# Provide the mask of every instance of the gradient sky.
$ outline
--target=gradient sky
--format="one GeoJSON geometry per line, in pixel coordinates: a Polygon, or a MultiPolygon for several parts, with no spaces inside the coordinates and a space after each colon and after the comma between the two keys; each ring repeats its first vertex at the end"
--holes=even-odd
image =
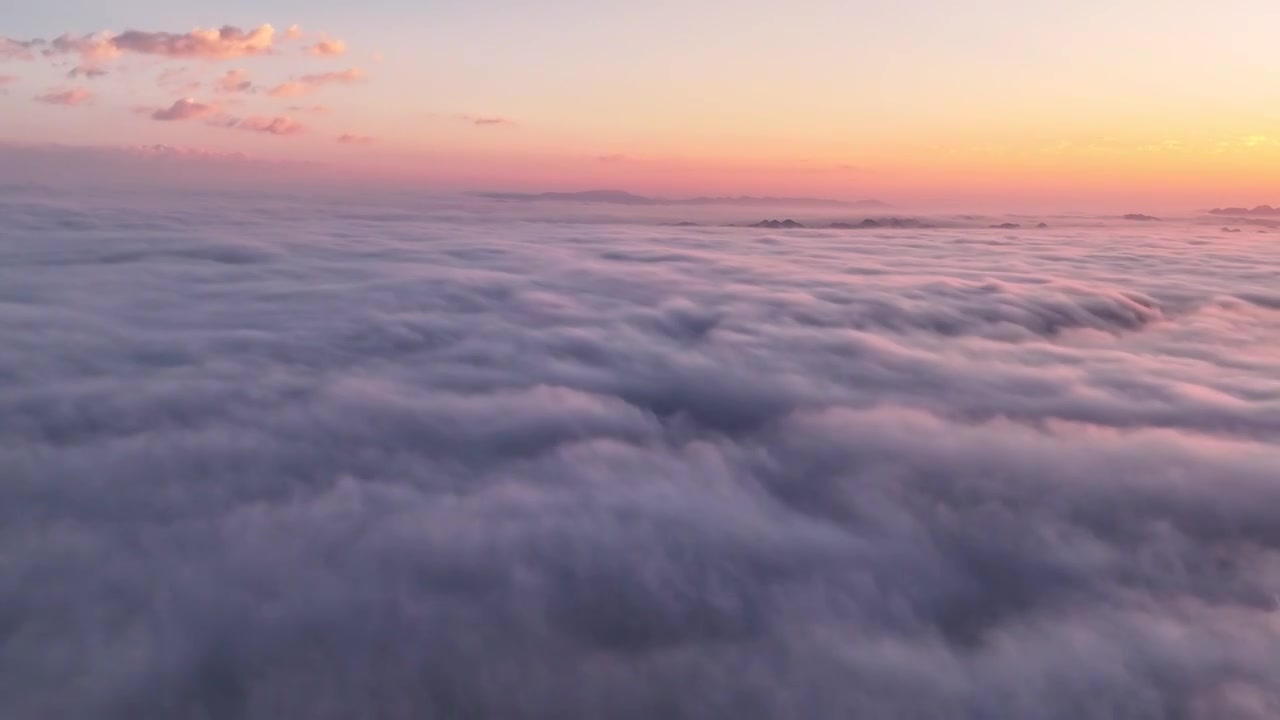
{"type": "Polygon", "coordinates": [[[336,4],[275,0],[16,3],[6,0],[0,34],[16,42],[131,30],[180,34],[199,28],[274,26],[270,52],[198,57],[125,48],[111,58],[32,45],[28,59],[12,41],[0,60],[0,141],[117,146],[160,144],[330,164],[358,177],[368,172],[424,180],[444,186],[560,189],[602,186],[666,193],[760,193],[915,200],[1001,198],[1078,203],[1150,200],[1245,204],[1280,201],[1280,4],[1272,0],[1078,0],[1074,2],[907,0],[891,3],[843,0],[635,2],[460,0],[428,3],[383,0],[336,4]],[[100,77],[66,75],[77,65],[109,71],[100,77]],[[322,56],[308,51],[324,40],[341,41],[322,56]],[[296,23],[303,36],[286,41],[286,29],[296,23]]]}

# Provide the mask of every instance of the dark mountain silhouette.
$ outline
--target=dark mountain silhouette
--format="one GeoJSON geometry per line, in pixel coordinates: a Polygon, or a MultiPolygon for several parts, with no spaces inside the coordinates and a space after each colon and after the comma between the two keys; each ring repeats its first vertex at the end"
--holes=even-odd
{"type": "Polygon", "coordinates": [[[575,202],[588,202],[631,205],[656,205],[663,201],[618,190],[593,190],[580,192],[515,193],[499,192],[484,192],[468,193],[474,196],[497,200],[528,202],[548,201],[575,202]]]}
{"type": "Polygon", "coordinates": [[[853,201],[845,201],[830,199],[801,197],[797,198],[762,196],[764,197],[746,196],[735,197],[700,197],[663,201],[671,204],[692,205],[748,205],[752,206],[769,205],[782,205],[794,207],[807,206],[833,206],[863,208],[888,208],[892,206],[879,200],[873,199],[868,199],[853,201]]]}
{"type": "Polygon", "coordinates": [[[747,226],[754,228],[783,229],[800,229],[805,227],[804,225],[795,221],[790,219],[780,221],[778,220],[766,220],[747,226]]]}
{"type": "Polygon", "coordinates": [[[1251,209],[1240,207],[1216,208],[1209,210],[1210,214],[1219,215],[1242,216],[1280,216],[1280,208],[1269,206],[1271,205],[1260,205],[1251,209]]]}
{"type": "Polygon", "coordinates": [[[935,227],[914,218],[901,218],[892,217],[876,219],[868,218],[858,223],[840,222],[834,222],[828,225],[827,229],[867,229],[884,228],[907,229],[925,229],[935,227]]]}
{"type": "Polygon", "coordinates": [[[724,197],[699,197],[683,199],[670,199],[644,196],[618,190],[591,190],[578,192],[519,193],[511,192],[472,192],[467,195],[496,200],[526,202],[550,201],[567,202],[586,202],[631,205],[721,205],[814,207],[823,206],[870,208],[886,208],[891,206],[878,200],[870,199],[851,201],[817,198],[758,197],[750,196],[724,197]]]}
{"type": "Polygon", "coordinates": [[[1039,222],[1036,227],[1039,229],[1044,229],[1049,227],[1047,223],[1043,222],[1039,222]]]}
{"type": "Polygon", "coordinates": [[[1142,214],[1125,214],[1122,219],[1133,221],[1160,221],[1160,218],[1142,214]]]}

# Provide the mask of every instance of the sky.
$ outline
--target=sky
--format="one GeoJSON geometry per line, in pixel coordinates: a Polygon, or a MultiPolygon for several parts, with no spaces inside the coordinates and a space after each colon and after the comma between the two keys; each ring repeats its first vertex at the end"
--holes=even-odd
{"type": "Polygon", "coordinates": [[[930,202],[945,199],[1101,205],[1172,203],[1203,205],[1273,203],[1280,195],[1280,51],[1274,49],[1280,6],[1267,0],[1084,0],[1074,2],[904,0],[896,3],[816,0],[588,3],[580,0],[415,2],[383,0],[325,5],[284,0],[203,3],[138,0],[108,4],[67,0],[37,4],[4,0],[0,37],[0,142],[181,148],[195,156],[214,152],[324,165],[337,179],[395,178],[460,189],[577,189],[607,187],[664,194],[747,193],[930,202]]]}

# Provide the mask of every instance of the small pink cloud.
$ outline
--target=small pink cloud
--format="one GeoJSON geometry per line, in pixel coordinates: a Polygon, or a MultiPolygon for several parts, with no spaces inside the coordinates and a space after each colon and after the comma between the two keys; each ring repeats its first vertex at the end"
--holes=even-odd
{"type": "Polygon", "coordinates": [[[35,58],[35,48],[47,44],[42,40],[21,41],[5,37],[0,37],[0,59],[31,60],[35,58]]]}
{"type": "Polygon", "coordinates": [[[290,98],[302,96],[312,91],[314,88],[298,81],[289,81],[276,86],[271,89],[268,94],[273,97],[282,98],[290,98]]]}
{"type": "Polygon", "coordinates": [[[608,163],[617,163],[626,161],[630,159],[626,154],[608,154],[599,156],[596,158],[599,162],[608,163]]]}
{"type": "Polygon", "coordinates": [[[5,87],[16,83],[20,79],[16,76],[10,75],[0,75],[0,87],[5,87]]]}
{"type": "Polygon", "coordinates": [[[378,141],[378,138],[370,136],[346,133],[341,135],[337,138],[337,142],[345,144],[370,144],[378,141]]]}
{"type": "Polygon", "coordinates": [[[106,70],[96,66],[80,64],[73,68],[67,73],[67,77],[71,78],[84,77],[92,79],[105,76],[110,73],[106,70]]]}
{"type": "Polygon", "coordinates": [[[298,24],[293,24],[288,27],[283,35],[284,40],[289,41],[295,41],[301,39],[305,35],[298,24]]]}
{"type": "Polygon", "coordinates": [[[77,106],[89,103],[92,99],[93,95],[88,91],[82,88],[74,88],[69,90],[57,91],[50,91],[44,94],[36,96],[34,99],[47,104],[67,106],[77,106]]]}
{"type": "Polygon", "coordinates": [[[45,57],[52,57],[60,55],[75,54],[80,56],[84,64],[92,65],[98,62],[115,58],[121,54],[121,49],[115,45],[113,38],[109,33],[97,33],[77,37],[70,34],[64,34],[49,42],[41,52],[45,57]]]}
{"type": "Polygon", "coordinates": [[[300,112],[321,115],[327,114],[331,112],[331,108],[321,105],[301,106],[303,105],[295,105],[288,108],[287,109],[292,112],[300,112]]]}
{"type": "Polygon", "coordinates": [[[190,82],[187,76],[189,70],[185,67],[165,69],[157,78],[157,84],[163,87],[190,82]]]}
{"type": "Polygon", "coordinates": [[[371,60],[376,63],[380,63],[384,61],[385,57],[383,53],[379,52],[375,52],[370,55],[371,60]]]}
{"type": "Polygon", "coordinates": [[[293,135],[300,134],[306,131],[306,126],[287,117],[260,117],[256,116],[247,118],[236,123],[235,126],[243,129],[275,135],[293,135]]]}
{"type": "Polygon", "coordinates": [[[224,93],[244,93],[252,91],[253,87],[252,83],[248,78],[247,72],[241,68],[228,71],[219,77],[213,84],[213,88],[215,92],[224,93]]]}
{"type": "Polygon", "coordinates": [[[307,52],[312,55],[319,56],[340,56],[346,53],[347,48],[345,42],[334,39],[323,39],[308,47],[307,52]]]}
{"type": "Polygon", "coordinates": [[[268,94],[273,97],[284,98],[297,97],[307,94],[322,86],[338,84],[353,84],[363,79],[364,75],[360,69],[352,68],[347,70],[327,73],[305,75],[298,79],[283,83],[271,89],[268,94]]]}
{"type": "Polygon", "coordinates": [[[158,109],[150,114],[153,119],[161,121],[183,121],[210,117],[218,112],[217,106],[198,102],[191,98],[184,98],[176,101],[168,108],[158,109]]]}
{"type": "Polygon", "coordinates": [[[463,115],[461,118],[477,126],[505,126],[514,125],[513,121],[506,118],[489,116],[483,116],[463,115]]]}

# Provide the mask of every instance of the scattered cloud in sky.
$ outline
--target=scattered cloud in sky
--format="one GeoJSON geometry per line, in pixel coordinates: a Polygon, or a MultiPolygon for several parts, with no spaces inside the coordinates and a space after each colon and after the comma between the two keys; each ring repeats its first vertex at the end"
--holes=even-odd
{"type": "Polygon", "coordinates": [[[196,58],[222,60],[269,53],[273,45],[274,30],[269,24],[245,31],[233,26],[225,26],[219,29],[196,29],[186,33],[127,31],[116,35],[108,32],[79,36],[67,34],[46,43],[39,42],[45,55],[78,54],[86,61],[98,61],[112,58],[126,52],[180,58],[196,58]]]}
{"type": "Polygon", "coordinates": [[[222,75],[214,82],[213,87],[215,92],[224,93],[246,93],[253,90],[253,83],[249,80],[247,71],[243,69],[236,69],[228,71],[222,75]]]}
{"type": "Polygon", "coordinates": [[[268,117],[254,116],[235,122],[237,128],[275,135],[295,135],[303,133],[307,130],[306,126],[288,117],[268,117]]]}
{"type": "Polygon", "coordinates": [[[477,126],[509,126],[515,123],[511,120],[503,117],[491,116],[461,115],[460,118],[477,126]]]}
{"type": "Polygon", "coordinates": [[[67,72],[68,78],[78,78],[82,77],[91,79],[103,77],[109,74],[109,71],[100,67],[89,65],[77,65],[67,72]]]}
{"type": "Polygon", "coordinates": [[[298,79],[285,82],[272,88],[269,93],[272,97],[285,98],[297,97],[308,94],[323,86],[352,84],[358,82],[364,78],[364,72],[358,68],[352,68],[346,70],[304,75],[298,79]]]}
{"type": "Polygon", "coordinates": [[[0,37],[0,59],[7,59],[30,60],[36,58],[35,49],[41,45],[43,41],[21,41],[6,37],[0,37]]]}
{"type": "Polygon", "coordinates": [[[77,87],[63,90],[51,90],[35,97],[37,101],[51,105],[78,106],[90,103],[94,95],[86,89],[77,87]]]}
{"type": "Polygon", "coordinates": [[[1280,651],[1280,354],[1280,244],[1173,223],[1038,230],[837,231],[626,225],[592,210],[367,193],[101,196],[15,189],[0,194],[0,294],[0,358],[0,544],[5,554],[6,680],[0,717],[403,717],[550,718],[1160,718],[1270,720],[1278,716],[1280,651]]]}
{"type": "Polygon", "coordinates": [[[322,105],[295,105],[288,108],[289,111],[299,113],[305,113],[319,115],[326,115],[332,113],[332,108],[322,105]]]}
{"type": "Polygon", "coordinates": [[[334,39],[323,39],[308,47],[308,52],[313,55],[318,56],[340,56],[346,53],[347,49],[346,45],[343,41],[334,39]]]}
{"type": "Polygon", "coordinates": [[[0,74],[0,88],[2,88],[17,83],[20,78],[17,76],[4,74],[0,74]]]}
{"type": "Polygon", "coordinates": [[[217,106],[198,102],[191,98],[184,98],[176,101],[168,108],[157,109],[150,114],[153,119],[163,121],[183,121],[196,119],[209,118],[220,112],[217,106]]]}
{"type": "Polygon", "coordinates": [[[372,136],[348,133],[344,133],[337,138],[337,142],[345,144],[369,144],[377,142],[377,138],[372,136]]]}
{"type": "Polygon", "coordinates": [[[298,24],[293,24],[288,27],[283,35],[284,39],[288,41],[295,41],[301,39],[304,35],[304,33],[298,24]]]}
{"type": "Polygon", "coordinates": [[[597,156],[597,161],[604,163],[617,163],[624,162],[630,159],[627,155],[619,153],[612,154],[608,154],[597,156]]]}

